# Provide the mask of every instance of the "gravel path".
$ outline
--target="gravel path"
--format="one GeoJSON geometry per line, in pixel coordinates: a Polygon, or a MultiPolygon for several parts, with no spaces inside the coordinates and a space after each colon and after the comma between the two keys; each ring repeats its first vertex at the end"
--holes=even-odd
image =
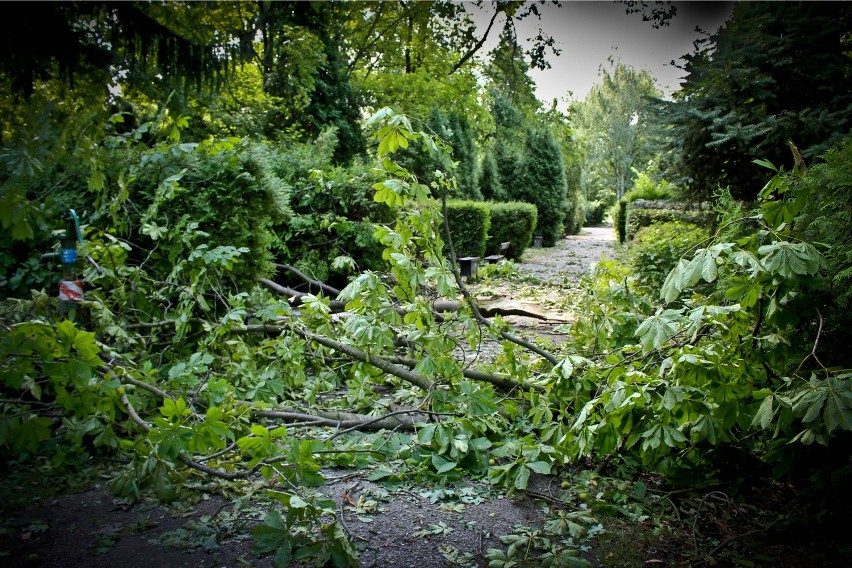
{"type": "Polygon", "coordinates": [[[580,234],[567,237],[559,240],[554,247],[542,248],[528,248],[516,266],[519,270],[533,275],[547,283],[557,285],[576,282],[584,274],[590,271],[591,266],[603,258],[612,259],[615,255],[616,236],[612,225],[608,224],[583,228],[580,234]]]}

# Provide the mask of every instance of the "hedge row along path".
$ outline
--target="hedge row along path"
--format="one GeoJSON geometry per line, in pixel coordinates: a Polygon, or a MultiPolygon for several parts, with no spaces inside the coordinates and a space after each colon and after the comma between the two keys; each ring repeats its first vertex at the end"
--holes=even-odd
{"type": "MultiPolygon", "coordinates": [[[[258,558],[253,555],[250,531],[262,516],[258,510],[240,508],[225,496],[200,492],[193,498],[165,506],[146,500],[130,505],[110,495],[104,479],[65,479],[36,472],[1,471],[3,493],[13,492],[15,499],[4,498],[0,506],[4,520],[0,533],[0,551],[5,566],[69,567],[80,566],[95,568],[143,566],[147,568],[188,567],[274,566],[271,557],[258,558]]],[[[325,471],[327,482],[322,491],[337,502],[363,568],[378,567],[487,566],[484,553],[489,548],[506,548],[497,537],[511,533],[517,526],[540,527],[559,492],[561,479],[534,475],[527,492],[509,498],[491,489],[487,482],[473,481],[465,486],[442,491],[419,486],[389,487],[365,480],[358,471],[325,471]]],[[[561,239],[553,248],[528,249],[516,267],[522,274],[537,277],[543,285],[492,285],[490,291],[516,300],[516,294],[538,296],[532,299],[546,306],[559,301],[602,255],[613,259],[615,238],[611,225],[584,228],[581,235],[561,239]]],[[[566,338],[558,331],[559,323],[508,315],[515,325],[529,333],[550,336],[555,342],[566,338]]],[[[587,560],[598,566],[594,549],[585,553],[587,560]]],[[[474,284],[480,291],[488,284],[474,284]]]]}

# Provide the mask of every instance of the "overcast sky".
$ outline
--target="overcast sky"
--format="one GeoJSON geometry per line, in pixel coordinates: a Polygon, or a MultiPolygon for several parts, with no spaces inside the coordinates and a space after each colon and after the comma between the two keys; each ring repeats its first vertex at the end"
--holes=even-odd
{"type": "MultiPolygon", "coordinates": [[[[533,70],[531,74],[537,85],[539,98],[548,103],[555,98],[560,99],[559,107],[565,109],[565,97],[582,100],[597,81],[599,67],[606,64],[608,56],[634,67],[648,69],[666,96],[678,88],[682,72],[669,63],[693,51],[693,41],[702,36],[695,30],[696,26],[713,34],[731,14],[734,2],[675,2],[679,10],[667,28],[655,29],[638,14],[626,14],[625,4],[608,1],[562,1],[560,8],[549,4],[540,8],[542,15],[541,21],[530,15],[518,26],[518,36],[522,39],[535,36],[539,26],[554,38],[562,52],[558,57],[549,56],[552,68],[544,71],[533,70]]],[[[484,27],[493,12],[485,12],[475,16],[475,21],[484,27]]],[[[493,42],[502,28],[503,20],[499,18],[491,32],[493,42]]],[[[472,6],[468,9],[475,14],[477,9],[472,6]]]]}

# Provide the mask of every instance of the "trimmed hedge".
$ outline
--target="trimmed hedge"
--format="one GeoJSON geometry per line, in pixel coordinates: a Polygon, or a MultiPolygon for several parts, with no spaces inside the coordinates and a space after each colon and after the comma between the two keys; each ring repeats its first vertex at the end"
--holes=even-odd
{"type": "Polygon", "coordinates": [[[520,202],[489,202],[485,204],[489,208],[491,222],[486,247],[486,254],[499,254],[501,243],[510,241],[511,245],[506,256],[511,259],[519,259],[532,240],[538,217],[537,208],[532,204],[520,202]]]}
{"type": "Polygon", "coordinates": [[[483,257],[485,252],[488,233],[491,223],[491,218],[489,207],[482,202],[451,200],[447,202],[447,219],[456,255],[460,257],[471,256],[483,257]]]}
{"type": "Polygon", "coordinates": [[[637,200],[626,206],[624,237],[628,241],[632,240],[640,229],[651,225],[678,221],[702,227],[711,227],[714,221],[713,211],[688,209],[689,204],[670,201],[659,201],[637,200]]]}

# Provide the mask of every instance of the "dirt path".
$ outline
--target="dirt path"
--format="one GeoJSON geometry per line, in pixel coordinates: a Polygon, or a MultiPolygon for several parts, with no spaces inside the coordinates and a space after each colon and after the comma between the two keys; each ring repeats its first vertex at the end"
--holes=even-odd
{"type": "MultiPolygon", "coordinates": [[[[233,511],[233,504],[220,496],[204,496],[197,502],[181,501],[171,506],[162,506],[147,500],[130,506],[112,496],[103,484],[96,484],[88,491],[38,502],[24,511],[6,511],[0,537],[0,557],[4,566],[62,567],[79,566],[93,567],[272,566],[272,557],[258,559],[252,554],[249,530],[263,514],[260,510],[233,511]]],[[[390,488],[336,471],[326,473],[331,480],[320,490],[338,504],[338,514],[358,551],[361,566],[388,568],[400,567],[423,568],[438,566],[486,567],[485,551],[489,548],[505,548],[498,538],[522,526],[539,527],[549,512],[545,503],[520,492],[513,499],[494,491],[485,481],[470,482],[461,486],[431,489],[415,485],[390,488]]],[[[554,248],[528,249],[517,266],[519,271],[537,277],[545,286],[526,286],[526,290],[543,290],[539,301],[555,300],[568,287],[572,287],[593,262],[614,256],[614,236],[611,226],[585,228],[580,235],[560,240],[554,248]]],[[[563,336],[554,325],[526,318],[515,318],[514,323],[527,332],[560,340],[563,336]]],[[[540,494],[558,497],[560,479],[533,475],[529,486],[540,494]]],[[[500,290],[509,296],[518,291],[509,286],[500,290]]],[[[596,564],[592,551],[585,556],[596,564]]]]}

